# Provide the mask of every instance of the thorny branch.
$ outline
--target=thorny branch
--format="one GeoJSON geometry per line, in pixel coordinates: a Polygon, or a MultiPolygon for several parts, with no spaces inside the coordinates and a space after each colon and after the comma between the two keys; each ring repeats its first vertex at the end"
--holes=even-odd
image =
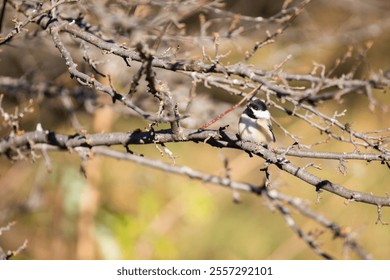
{"type": "Polygon", "coordinates": [[[360,255],[363,259],[370,259],[371,257],[354,239],[349,233],[342,232],[339,226],[318,215],[309,209],[302,201],[281,193],[275,189],[270,190],[263,186],[255,186],[251,184],[233,181],[228,177],[221,177],[197,171],[186,166],[177,166],[154,160],[118,151],[105,147],[96,147],[92,149],[93,153],[123,160],[127,160],[169,172],[185,175],[191,178],[232,188],[234,190],[241,190],[250,191],[263,196],[271,200],[284,217],[288,225],[311,247],[320,255],[329,260],[334,258],[320,248],[314,238],[305,233],[294,220],[287,207],[282,204],[286,202],[303,213],[307,217],[311,218],[323,226],[331,230],[335,237],[339,237],[345,239],[345,244],[360,255]]]}
{"type": "MultiPolygon", "coordinates": [[[[367,203],[376,206],[378,210],[378,219],[383,225],[381,209],[390,205],[390,198],[349,189],[326,178],[322,178],[308,171],[306,167],[294,163],[294,157],[313,159],[338,160],[343,167],[345,160],[378,161],[390,167],[390,127],[373,131],[359,131],[354,128],[354,124],[342,121],[347,111],[326,113],[323,104],[329,101],[342,102],[345,97],[358,93],[366,95],[369,109],[387,110],[386,106],[377,101],[375,95],[389,88],[390,82],[388,73],[381,71],[368,73],[366,78],[358,79],[355,74],[372,44],[367,43],[358,53],[359,61],[346,75],[336,76],[336,70],[354,56],[354,48],[348,48],[347,52],[327,72],[325,65],[314,63],[310,74],[287,73],[282,67],[289,60],[290,56],[271,70],[265,70],[247,63],[255,54],[287,33],[312,1],[285,1],[279,12],[266,18],[241,15],[226,10],[221,1],[185,1],[186,5],[182,5],[178,2],[150,1],[141,4],[137,0],[127,5],[119,1],[104,4],[98,3],[90,10],[91,18],[83,14],[86,10],[79,1],[44,1],[40,4],[10,0],[4,3],[25,19],[13,19],[14,25],[8,33],[0,38],[0,46],[23,40],[30,32],[29,28],[34,24],[46,32],[44,36],[53,42],[71,77],[81,86],[70,89],[44,82],[34,83],[23,77],[19,79],[0,77],[0,90],[6,93],[6,98],[27,100],[38,96],[37,101],[47,98],[61,98],[63,106],[71,117],[73,127],[77,133],[69,135],[43,129],[38,123],[35,131],[21,132],[18,120],[31,111],[29,106],[12,114],[0,107],[4,128],[11,128],[12,133],[0,139],[0,153],[15,161],[32,157],[34,151],[41,151],[48,162],[47,150],[67,150],[79,153],[83,159],[94,154],[126,160],[206,182],[259,194],[270,201],[294,232],[319,255],[327,259],[335,258],[329,253],[324,251],[313,236],[303,231],[295,220],[291,209],[316,222],[344,240],[345,244],[363,258],[372,258],[350,234],[342,231],[340,226],[308,208],[304,203],[277,190],[232,180],[230,176],[224,177],[203,173],[186,166],[177,166],[153,159],[115,150],[107,147],[118,145],[126,147],[130,145],[161,144],[183,142],[205,143],[213,147],[239,149],[265,159],[268,165],[272,165],[310,185],[317,192],[324,190],[351,201],[367,203]],[[258,90],[272,110],[283,116],[287,116],[310,127],[316,135],[324,135],[322,139],[310,145],[301,141],[299,134],[291,131],[275,118],[275,123],[293,143],[269,149],[249,143],[242,143],[233,130],[205,128],[234,110],[238,105],[229,108],[219,115],[202,128],[202,123],[192,128],[184,128],[182,121],[191,115],[188,109],[194,107],[196,87],[192,85],[202,85],[206,88],[217,89],[245,100],[258,90]],[[108,95],[116,106],[127,109],[149,123],[149,130],[90,134],[83,132],[74,108],[83,105],[85,110],[92,113],[99,106],[98,93],[108,95]],[[239,63],[223,63],[230,53],[220,54],[221,44],[254,30],[265,30],[265,36],[247,48],[239,63]],[[126,91],[104,67],[100,67],[90,55],[91,49],[99,50],[101,57],[114,56],[122,59],[123,64],[115,67],[136,69],[133,75],[126,78],[129,87],[126,91]],[[185,113],[180,108],[181,95],[176,93],[177,82],[163,75],[167,72],[184,84],[192,83],[189,101],[185,102],[185,113]],[[347,144],[351,148],[341,152],[321,149],[322,145],[331,142],[347,144]],[[198,33],[186,30],[186,20],[194,16],[200,19],[200,29],[198,33]],[[187,54],[194,50],[192,44],[202,49],[202,59],[187,54]],[[208,57],[206,45],[213,42],[214,58],[208,57]],[[93,25],[93,16],[105,19],[105,24],[93,25]],[[155,125],[165,122],[171,129],[155,130],[155,125]],[[106,9],[119,16],[106,17],[106,9]],[[85,64],[78,60],[81,52],[85,64]],[[159,109],[153,110],[154,106],[157,101],[159,109]],[[180,52],[181,48],[187,48],[188,52],[180,52]],[[74,44],[81,45],[80,49],[74,48],[74,44]],[[141,86],[142,82],[146,82],[146,89],[141,86]]],[[[219,112],[219,102],[212,100],[213,111],[219,112]]],[[[5,22],[3,10],[1,21],[3,27],[5,22]]]]}
{"type": "MultiPolygon", "coordinates": [[[[58,149],[74,149],[78,147],[86,147],[91,148],[97,146],[127,145],[144,144],[165,143],[183,141],[204,142],[212,146],[222,148],[231,148],[240,149],[262,157],[268,162],[276,165],[279,169],[283,170],[309,184],[315,187],[316,190],[325,190],[351,200],[375,205],[390,206],[390,197],[382,197],[351,190],[325,179],[316,176],[302,168],[295,165],[283,155],[289,154],[283,151],[281,155],[267,149],[248,142],[243,142],[234,134],[217,130],[202,130],[182,129],[182,139],[176,138],[172,130],[154,131],[137,131],[125,133],[118,132],[114,133],[87,135],[82,134],[68,135],[58,134],[52,131],[43,131],[39,130],[5,140],[0,141],[0,154],[4,154],[16,159],[27,147],[27,152],[31,149],[38,147],[42,144],[48,145],[58,149]]],[[[379,155],[377,160],[388,160],[390,156],[388,154],[384,159],[379,155]]],[[[370,155],[374,158],[374,154],[370,155]]]]}

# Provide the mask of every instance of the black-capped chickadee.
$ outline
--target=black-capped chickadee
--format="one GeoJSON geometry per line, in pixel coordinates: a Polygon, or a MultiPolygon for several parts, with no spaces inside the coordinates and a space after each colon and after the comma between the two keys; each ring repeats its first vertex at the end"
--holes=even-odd
{"type": "Polygon", "coordinates": [[[246,141],[255,143],[266,147],[269,142],[275,142],[275,137],[273,131],[271,120],[271,116],[264,101],[257,98],[253,98],[248,104],[246,108],[241,115],[238,126],[240,136],[242,141],[246,141]]]}

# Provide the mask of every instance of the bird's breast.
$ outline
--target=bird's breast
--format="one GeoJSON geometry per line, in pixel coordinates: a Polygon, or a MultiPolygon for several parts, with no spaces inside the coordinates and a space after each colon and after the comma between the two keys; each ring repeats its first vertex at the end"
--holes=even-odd
{"type": "Polygon", "coordinates": [[[273,140],[272,132],[268,128],[268,121],[260,119],[253,119],[247,116],[241,116],[239,123],[239,133],[242,140],[257,143],[259,144],[264,143],[266,144],[273,140]]]}

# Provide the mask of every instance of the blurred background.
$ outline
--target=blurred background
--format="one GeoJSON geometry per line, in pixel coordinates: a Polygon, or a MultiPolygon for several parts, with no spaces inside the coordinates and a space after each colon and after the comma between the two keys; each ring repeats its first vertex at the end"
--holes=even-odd
{"type": "MultiPolygon", "coordinates": [[[[98,157],[83,163],[78,154],[70,152],[49,152],[51,167],[39,153],[39,158],[13,162],[4,156],[0,157],[0,227],[14,220],[15,225],[0,236],[0,246],[5,250],[16,250],[27,238],[28,246],[15,258],[26,259],[320,259],[311,249],[293,233],[279,214],[270,210],[261,197],[241,192],[239,204],[233,203],[233,193],[229,189],[162,172],[133,163],[98,157]],[[80,171],[81,165],[86,169],[87,178],[80,171]]],[[[352,56],[334,70],[334,77],[348,72],[358,63],[357,79],[365,79],[373,73],[390,71],[390,2],[386,0],[365,1],[361,0],[332,1],[319,0],[311,2],[288,29],[271,44],[258,51],[249,62],[260,69],[271,70],[291,55],[283,67],[284,71],[297,74],[310,73],[314,63],[323,64],[329,69],[352,47],[352,56]],[[359,55],[369,47],[367,56],[359,55]]],[[[350,202],[323,191],[319,202],[314,188],[272,166],[270,170],[272,186],[283,192],[306,199],[311,208],[354,233],[355,237],[374,259],[390,259],[390,227],[376,222],[377,210],[375,206],[350,202]]],[[[49,81],[64,88],[79,87],[70,77],[61,57],[48,36],[43,36],[16,38],[9,44],[0,46],[0,75],[17,79],[21,78],[37,84],[49,81]]],[[[265,164],[258,158],[251,158],[243,151],[214,149],[202,143],[166,144],[176,157],[176,164],[219,175],[225,174],[223,159],[228,158],[232,179],[261,185],[264,174],[258,170],[265,164]]],[[[312,173],[352,189],[383,196],[390,192],[390,171],[379,162],[345,161],[345,174],[341,174],[339,162],[332,161],[290,158],[296,165],[304,166],[310,162],[321,165],[322,170],[310,169],[312,173]]],[[[342,103],[331,102],[318,106],[321,111],[330,115],[347,110],[342,122],[350,122],[355,130],[363,132],[389,128],[389,112],[385,109],[390,103],[389,93],[378,90],[373,93],[381,106],[369,111],[367,97],[356,92],[344,97],[342,103]]],[[[84,106],[77,107],[74,116],[85,131],[92,133],[145,129],[149,124],[133,114],[124,114],[120,105],[112,105],[110,98],[98,92],[94,101],[100,105],[90,111],[84,106]]],[[[33,111],[20,120],[21,130],[30,131],[35,129],[38,122],[45,128],[66,134],[75,134],[74,124],[62,101],[54,96],[34,96],[33,111]]],[[[255,42],[264,38],[265,30],[255,28],[231,40],[221,39],[220,53],[229,53],[225,60],[233,64],[242,58],[255,42]]],[[[244,15],[268,18],[280,11],[283,1],[226,1],[226,10],[244,15]]],[[[353,254],[344,249],[342,240],[334,239],[332,235],[315,224],[297,215],[296,218],[303,230],[318,234],[323,248],[338,258],[357,258],[353,254]]],[[[274,118],[291,132],[301,136],[303,144],[311,144],[324,137],[301,121],[272,110],[274,118]]],[[[125,93],[135,70],[129,68],[119,59],[111,56],[102,67],[111,75],[116,87],[125,93]]],[[[209,112],[205,116],[216,116],[240,99],[199,85],[196,89],[201,105],[209,99],[219,99],[222,107],[203,108],[209,112]]],[[[1,88],[3,109],[8,112],[27,106],[29,98],[11,94],[5,88],[1,88]]],[[[190,90],[191,78],[183,77],[176,81],[173,73],[156,70],[159,78],[166,77],[171,88],[178,92],[190,90]]],[[[160,160],[171,161],[166,155],[162,156],[155,145],[129,147],[135,152],[160,160]]],[[[320,146],[322,150],[353,152],[353,148],[333,141],[320,146]]],[[[16,12],[8,6],[1,36],[9,32],[16,12]]],[[[278,147],[291,146],[292,142],[280,129],[275,128],[278,147]]],[[[201,46],[182,43],[181,52],[202,53],[201,46]]],[[[241,107],[225,118],[234,130],[241,107]]],[[[185,18],[188,32],[198,24],[199,18],[185,18]]],[[[390,210],[385,208],[381,210],[384,221],[390,221],[390,210]]],[[[1,137],[10,132],[2,128],[1,137]]],[[[29,24],[30,31],[38,28],[29,24]]]]}

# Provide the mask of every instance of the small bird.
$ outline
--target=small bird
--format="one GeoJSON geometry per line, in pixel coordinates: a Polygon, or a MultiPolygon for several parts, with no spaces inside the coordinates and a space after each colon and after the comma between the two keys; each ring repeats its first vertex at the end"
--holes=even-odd
{"type": "Polygon", "coordinates": [[[243,141],[252,142],[266,147],[269,142],[275,142],[275,137],[273,131],[271,120],[271,116],[264,101],[257,98],[253,98],[248,104],[246,108],[241,115],[238,126],[240,136],[243,141]]]}

